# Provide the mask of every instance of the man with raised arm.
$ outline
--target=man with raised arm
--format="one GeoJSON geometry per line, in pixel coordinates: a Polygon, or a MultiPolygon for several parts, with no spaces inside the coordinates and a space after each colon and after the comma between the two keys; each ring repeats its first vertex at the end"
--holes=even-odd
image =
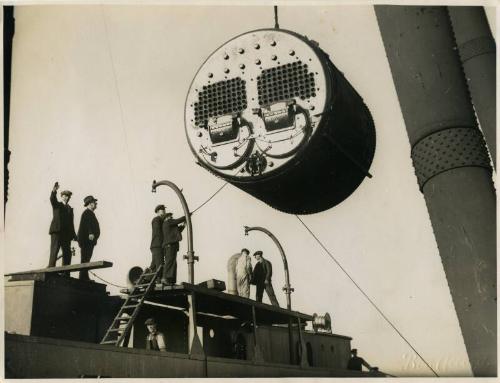
{"type": "Polygon", "coordinates": [[[71,264],[71,241],[77,239],[74,226],[74,217],[73,208],[69,205],[69,201],[72,195],[71,191],[67,190],[61,191],[61,198],[62,202],[57,200],[57,192],[59,188],[58,182],[56,182],[50,194],[50,201],[52,206],[53,216],[48,233],[51,235],[51,242],[49,262],[48,267],[56,267],[57,255],[61,247],[62,249],[62,265],[67,265],[71,264]]]}

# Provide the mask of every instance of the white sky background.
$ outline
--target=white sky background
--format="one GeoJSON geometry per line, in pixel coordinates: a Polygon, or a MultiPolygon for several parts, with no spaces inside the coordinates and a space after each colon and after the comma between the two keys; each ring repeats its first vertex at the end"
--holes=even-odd
{"type": "MultiPolygon", "coordinates": [[[[195,164],[184,134],[184,102],[192,77],[209,54],[226,41],[246,31],[273,26],[273,7],[127,6],[17,6],[13,58],[10,145],[11,151],[9,201],[7,207],[5,273],[43,267],[48,263],[50,239],[48,229],[52,214],[48,196],[55,180],[74,193],[70,203],[75,209],[77,227],[83,207],[83,197],[91,193],[100,201],[96,213],[103,231],[92,260],[111,260],[115,267],[96,271],[104,279],[123,286],[130,267],[150,264],[150,225],[155,204],[164,203],[178,216],[182,211],[174,192],[162,186],[152,195],[151,180],[169,179],[182,188],[189,205],[193,210],[224,183],[195,164]]],[[[325,212],[302,217],[349,273],[440,375],[469,376],[470,367],[425,205],[411,164],[410,148],[373,8],[369,6],[341,6],[333,7],[279,7],[279,25],[317,41],[366,102],[373,115],[377,131],[377,148],[371,172],[375,177],[366,180],[348,200],[325,212]]],[[[293,309],[309,313],[329,311],[332,316],[334,332],[354,337],[352,344],[373,365],[396,376],[432,376],[431,372],[382,318],[293,216],[281,213],[230,185],[193,216],[195,253],[201,258],[195,267],[196,283],[211,278],[226,280],[226,259],[243,247],[261,249],[274,266],[273,283],[281,305],[285,307],[284,278],[280,256],[270,239],[258,232],[243,236],[243,225],[259,225],[270,229],[279,239],[287,253],[291,276],[293,309]]],[[[178,280],[187,280],[187,265],[182,259],[186,244],[182,243],[178,258],[178,280]]]]}

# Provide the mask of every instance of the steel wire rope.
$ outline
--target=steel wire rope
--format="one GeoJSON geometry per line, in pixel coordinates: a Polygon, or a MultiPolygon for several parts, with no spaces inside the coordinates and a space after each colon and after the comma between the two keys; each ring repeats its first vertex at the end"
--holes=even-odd
{"type": "Polygon", "coordinates": [[[391,321],[381,310],[376,304],[365,292],[351,276],[347,271],[340,263],[330,252],[308,226],[304,222],[298,215],[294,215],[323,249],[337,265],[351,281],[355,286],[384,319],[396,332],[415,353],[423,362],[434,374],[436,377],[440,377],[436,372],[430,365],[408,340],[391,321]]]}
{"type": "MultiPolygon", "coordinates": [[[[203,207],[215,197],[227,184],[227,182],[226,182],[220,187],[207,199],[195,209],[190,213],[193,214],[197,211],[203,207]]],[[[128,287],[118,285],[110,282],[104,279],[93,272],[89,271],[92,275],[105,283],[119,288],[125,289],[128,287]]]]}
{"type": "Polygon", "coordinates": [[[115,63],[111,48],[111,46],[105,12],[101,3],[101,13],[103,20],[105,32],[106,42],[107,51],[109,56],[112,71],[113,75],[113,82],[118,102],[120,113],[120,118],[122,131],[124,138],[127,156],[129,170],[129,174],[131,179],[132,188],[136,210],[138,210],[138,204],[137,195],[134,182],[134,173],[131,160],[129,142],[126,127],[123,108],[116,72],[115,63]]]}
{"type": "Polygon", "coordinates": [[[125,289],[128,287],[124,286],[117,285],[108,281],[107,281],[93,272],[91,271],[89,271],[93,276],[106,283],[107,284],[112,285],[112,286],[120,288],[125,289]]]}
{"type": "Polygon", "coordinates": [[[226,182],[218,189],[206,200],[195,209],[191,212],[191,216],[193,214],[204,206],[216,196],[227,184],[227,182],[226,182]]]}
{"type": "MultiPolygon", "coordinates": [[[[118,85],[114,60],[111,49],[109,37],[108,29],[105,12],[101,4],[101,13],[103,20],[105,32],[106,40],[106,45],[111,65],[113,76],[113,80],[115,91],[117,95],[118,105],[119,103],[121,125],[125,143],[130,176],[131,178],[132,187],[136,209],[138,208],[137,195],[133,181],[134,175],[130,154],[127,131],[126,131],[124,115],[122,103],[118,85]]],[[[121,288],[126,288],[126,287],[117,285],[103,279],[93,272],[89,271],[93,276],[110,285],[121,288]]]]}

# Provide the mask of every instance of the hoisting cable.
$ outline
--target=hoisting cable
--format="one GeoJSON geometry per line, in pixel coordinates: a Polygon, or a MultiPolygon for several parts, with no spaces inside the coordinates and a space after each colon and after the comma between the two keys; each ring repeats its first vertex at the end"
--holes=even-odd
{"type": "MultiPolygon", "coordinates": [[[[200,205],[194,210],[190,213],[193,214],[204,206],[216,196],[227,184],[227,182],[226,182],[218,189],[207,199],[200,205]]],[[[119,288],[125,289],[128,287],[118,285],[105,280],[93,272],[89,271],[92,275],[105,283],[119,288]]]]}
{"type": "Polygon", "coordinates": [[[279,29],[278,18],[278,6],[274,6],[274,18],[275,24],[274,28],[277,29],[279,29]]]}
{"type": "Polygon", "coordinates": [[[195,209],[190,213],[193,214],[200,209],[216,196],[227,184],[227,182],[225,182],[218,190],[214,192],[211,196],[195,209]]]}
{"type": "Polygon", "coordinates": [[[134,198],[136,210],[138,209],[138,202],[137,195],[135,187],[134,179],[135,175],[133,170],[127,133],[121,96],[118,84],[114,58],[112,53],[105,11],[101,4],[101,13],[103,20],[105,32],[106,45],[111,65],[113,76],[113,82],[116,94],[119,107],[122,131],[124,138],[127,155],[128,164],[134,198]]]}
{"type": "Polygon", "coordinates": [[[311,235],[323,249],[337,265],[351,281],[383,318],[396,332],[407,344],[433,373],[436,377],[440,377],[436,372],[407,339],[390,320],[378,307],[375,303],[364,291],[340,263],[328,250],[319,239],[312,231],[302,220],[297,214],[296,217],[311,235]]]}
{"type": "MultiPolygon", "coordinates": [[[[194,210],[190,213],[193,214],[204,206],[216,196],[227,184],[227,182],[226,182],[218,189],[207,199],[194,210]]],[[[92,275],[105,283],[119,288],[125,289],[128,287],[118,285],[105,280],[93,272],[89,271],[92,275]]]]}
{"type": "Polygon", "coordinates": [[[128,289],[126,288],[128,287],[122,286],[117,285],[105,280],[102,278],[98,276],[98,275],[91,271],[88,272],[93,275],[93,276],[106,283],[107,284],[112,285],[112,286],[124,289],[128,289]]]}

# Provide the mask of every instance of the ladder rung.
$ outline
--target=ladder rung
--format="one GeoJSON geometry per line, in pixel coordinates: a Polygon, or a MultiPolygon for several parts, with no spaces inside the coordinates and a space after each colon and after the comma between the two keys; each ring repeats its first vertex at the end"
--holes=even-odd
{"type": "Polygon", "coordinates": [[[146,295],[144,294],[136,294],[132,295],[130,295],[129,294],[128,299],[134,298],[143,297],[146,295]]]}
{"type": "Polygon", "coordinates": [[[117,317],[113,320],[116,321],[128,321],[132,318],[126,317],[117,317]]]}
{"type": "Polygon", "coordinates": [[[140,278],[147,276],[152,276],[158,274],[155,272],[151,273],[142,274],[140,278]]]}
{"type": "Polygon", "coordinates": [[[124,304],[120,309],[118,314],[113,321],[100,344],[111,344],[118,345],[128,333],[139,311],[143,300],[149,292],[151,288],[154,284],[162,268],[160,267],[157,271],[142,274],[136,284],[129,292],[129,294],[124,304]],[[125,310],[134,308],[134,310],[131,316],[124,317],[121,315],[125,314],[125,310]],[[104,340],[112,337],[113,336],[118,337],[113,340],[104,340]],[[126,323],[125,328],[121,325],[126,323]],[[146,278],[153,276],[153,278],[146,278]]]}
{"type": "Polygon", "coordinates": [[[130,308],[135,307],[133,308],[140,306],[137,304],[133,304],[135,305],[126,305],[122,306],[122,309],[130,308]]]}
{"type": "Polygon", "coordinates": [[[108,333],[115,332],[121,332],[125,330],[122,328],[112,328],[114,329],[110,329],[109,328],[108,333]]]}

